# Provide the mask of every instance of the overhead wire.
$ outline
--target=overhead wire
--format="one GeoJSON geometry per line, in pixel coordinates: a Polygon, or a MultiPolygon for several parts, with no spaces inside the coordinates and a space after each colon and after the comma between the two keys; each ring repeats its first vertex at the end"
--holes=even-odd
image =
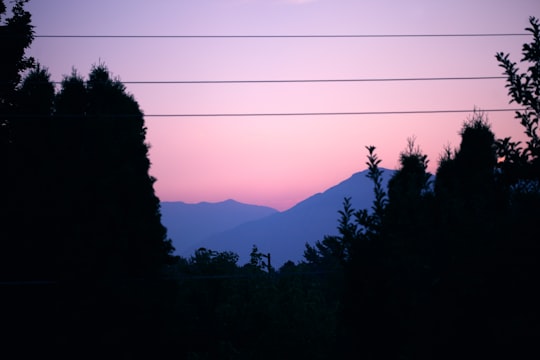
{"type": "MultiPolygon", "coordinates": [[[[317,79],[255,79],[251,80],[247,79],[241,80],[127,80],[113,79],[113,81],[118,81],[124,84],[146,85],[175,84],[248,84],[271,83],[338,83],[367,82],[410,82],[433,81],[466,81],[489,80],[502,80],[508,78],[505,76],[446,76],[444,77],[413,77],[379,78],[359,78],[317,79]]],[[[64,81],[49,81],[55,85],[61,85],[64,81]]],[[[50,83],[45,81],[32,81],[33,84],[46,83],[50,83]]],[[[7,84],[10,82],[0,81],[0,84],[7,84]]]]}
{"type": "Polygon", "coordinates": [[[157,118],[164,118],[215,117],[289,117],[294,116],[298,117],[315,116],[353,116],[376,115],[411,115],[434,114],[471,113],[475,111],[490,112],[508,112],[525,111],[525,108],[503,108],[477,109],[449,109],[389,111],[361,111],[339,112],[286,112],[264,113],[178,113],[164,114],[158,113],[142,114],[124,114],[120,113],[112,114],[98,114],[94,113],[90,114],[11,114],[7,117],[16,118],[40,118],[54,116],[64,118],[97,117],[106,118],[132,118],[136,117],[157,118]]]}
{"type": "MultiPolygon", "coordinates": [[[[169,117],[271,117],[294,116],[302,117],[309,116],[351,116],[374,115],[408,115],[431,114],[456,113],[470,113],[474,111],[474,109],[444,109],[440,110],[422,110],[400,111],[362,111],[340,112],[294,112],[272,113],[199,113],[159,114],[144,114],[145,117],[156,117],[160,118],[169,117]]],[[[512,112],[526,110],[521,108],[495,108],[491,109],[480,109],[484,112],[512,112]]]]}
{"type": "MultiPolygon", "coordinates": [[[[420,77],[398,78],[361,78],[339,79],[275,79],[253,80],[146,80],[120,81],[124,84],[139,84],[143,85],[162,84],[248,84],[271,83],[304,83],[359,82],[387,82],[428,81],[468,81],[491,80],[501,80],[507,78],[504,76],[458,76],[454,77],[420,77]]],[[[451,113],[468,113],[474,110],[469,109],[439,109],[437,110],[417,110],[395,111],[361,111],[339,112],[294,112],[260,113],[202,113],[144,114],[145,117],[165,118],[180,117],[266,117],[289,116],[325,116],[380,115],[434,114],[451,113]]],[[[516,108],[494,108],[490,109],[485,109],[486,112],[507,112],[525,110],[516,108]]],[[[123,117],[130,117],[134,115],[130,114],[115,114],[110,116],[123,117]]],[[[59,81],[52,81],[53,84],[63,84],[59,81]]],[[[23,117],[31,117],[35,115],[20,115],[23,117]]],[[[77,117],[82,115],[61,115],[77,117]]]]}
{"type": "MultiPolygon", "coordinates": [[[[297,38],[429,38],[442,37],[446,38],[453,37],[504,37],[527,36],[528,33],[456,33],[452,34],[315,34],[279,35],[275,34],[267,35],[137,35],[105,34],[101,35],[95,34],[37,34],[35,38],[121,38],[178,39],[269,39],[274,38],[278,39],[297,38]]],[[[239,84],[306,83],[342,83],[365,82],[452,81],[500,80],[507,78],[503,76],[457,76],[453,77],[415,77],[393,78],[359,78],[337,79],[267,79],[245,80],[142,80],[120,81],[124,84],[141,85],[166,84],[239,84]]],[[[453,113],[467,113],[474,110],[456,109],[443,109],[441,110],[382,111],[323,112],[244,113],[187,113],[165,114],[144,114],[145,117],[165,118],[180,117],[255,117],[298,116],[320,116],[385,115],[430,114],[453,113]]],[[[519,111],[524,109],[506,108],[495,108],[493,109],[485,109],[486,112],[504,112],[519,111]]],[[[61,84],[62,82],[55,81],[54,84],[61,84]]],[[[117,114],[113,116],[123,116],[117,114]]]]}
{"type": "Polygon", "coordinates": [[[140,39],[154,39],[158,38],[165,39],[280,39],[303,38],[423,38],[446,37],[505,37],[526,36],[531,34],[525,33],[456,33],[452,34],[296,34],[287,34],[281,35],[277,34],[261,35],[160,35],[126,34],[128,35],[116,34],[43,34],[34,35],[34,38],[116,38],[123,39],[127,38],[140,39]]]}
{"type": "MultiPolygon", "coordinates": [[[[466,81],[489,80],[500,80],[508,78],[504,76],[456,76],[454,77],[421,77],[399,78],[352,78],[330,79],[265,79],[243,80],[127,80],[129,81],[117,80],[124,84],[145,85],[188,84],[248,84],[281,83],[343,83],[366,82],[409,82],[432,81],[466,81]]],[[[52,84],[59,85],[64,81],[51,81],[52,84]]]]}
{"type": "MultiPolygon", "coordinates": [[[[143,85],[148,84],[247,84],[270,83],[320,83],[343,82],[396,82],[419,81],[443,81],[484,80],[495,80],[506,79],[506,76],[461,76],[457,77],[422,77],[400,78],[360,78],[338,79],[273,79],[251,80],[148,80],[120,81],[124,84],[139,84],[143,85]]],[[[61,84],[61,82],[55,81],[54,84],[61,84]]]]}

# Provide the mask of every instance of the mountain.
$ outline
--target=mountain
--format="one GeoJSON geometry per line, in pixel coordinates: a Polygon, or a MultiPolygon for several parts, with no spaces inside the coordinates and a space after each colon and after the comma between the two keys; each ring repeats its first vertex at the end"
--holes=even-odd
{"type": "MultiPolygon", "coordinates": [[[[242,265],[249,261],[249,255],[253,245],[257,245],[259,251],[271,254],[272,265],[277,269],[288,260],[296,262],[302,260],[306,242],[312,244],[323,239],[324,235],[337,235],[337,228],[339,216],[338,211],[342,209],[344,197],[351,197],[351,203],[355,209],[370,209],[374,198],[373,187],[373,182],[367,178],[368,170],[353,175],[348,179],[325,191],[314,195],[299,203],[287,211],[275,213],[269,216],[242,224],[232,229],[211,236],[195,244],[191,250],[203,247],[219,251],[233,251],[240,256],[239,264],[242,265]]],[[[392,170],[383,169],[383,184],[384,189],[393,172],[392,170]]]]}
{"type": "Polygon", "coordinates": [[[192,250],[195,243],[199,242],[213,235],[233,228],[243,223],[263,218],[279,212],[273,208],[240,203],[233,200],[227,200],[222,202],[214,203],[203,202],[195,204],[190,204],[182,202],[161,202],[161,207],[162,223],[167,229],[169,238],[172,239],[176,254],[187,257],[193,254],[192,250]]]}

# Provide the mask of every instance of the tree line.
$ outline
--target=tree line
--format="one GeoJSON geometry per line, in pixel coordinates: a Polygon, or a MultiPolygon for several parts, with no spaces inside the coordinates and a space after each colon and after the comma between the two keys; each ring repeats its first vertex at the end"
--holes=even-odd
{"type": "Polygon", "coordinates": [[[237,254],[201,248],[188,258],[177,257],[160,219],[159,201],[153,188],[143,114],[134,98],[103,64],[94,65],[86,79],[73,70],[56,89],[46,68],[24,54],[34,38],[31,16],[24,8],[26,0],[14,1],[9,18],[4,1],[0,0],[0,159],[1,176],[0,229],[0,286],[6,304],[2,311],[7,343],[30,345],[44,342],[59,351],[84,357],[88,348],[101,351],[104,344],[122,348],[121,358],[171,356],[192,359],[326,359],[330,358],[405,359],[484,358],[534,353],[540,334],[537,288],[540,260],[537,224],[540,213],[540,140],[537,133],[540,110],[540,27],[537,18],[530,17],[531,42],[524,44],[520,64],[527,66],[524,72],[504,52],[495,55],[507,78],[509,99],[525,109],[515,114],[527,137],[525,144],[509,138],[496,139],[486,114],[476,110],[462,126],[460,147],[443,149],[435,176],[427,172],[428,158],[411,138],[400,156],[400,165],[385,188],[375,146],[367,146],[367,163],[375,197],[372,209],[354,209],[347,197],[338,213],[338,236],[327,236],[304,249],[304,260],[274,269],[255,245],[249,263],[239,266],[237,254]]]}

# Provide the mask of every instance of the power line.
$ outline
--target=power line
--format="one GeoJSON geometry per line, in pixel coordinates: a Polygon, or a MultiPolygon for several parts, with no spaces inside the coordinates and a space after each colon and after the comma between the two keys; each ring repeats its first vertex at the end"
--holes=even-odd
{"type": "Polygon", "coordinates": [[[318,83],[341,82],[391,82],[414,81],[451,81],[474,80],[493,80],[506,79],[505,76],[472,76],[468,77],[428,77],[406,78],[367,78],[345,79],[292,79],[262,80],[197,80],[145,81],[120,81],[125,84],[244,84],[267,83],[318,83]]]}
{"type": "MultiPolygon", "coordinates": [[[[423,77],[401,78],[362,78],[340,79],[277,79],[247,80],[147,80],[119,81],[124,84],[148,85],[157,84],[242,84],[275,83],[310,83],[353,82],[406,82],[411,81],[415,82],[424,81],[462,81],[467,80],[471,81],[482,80],[497,80],[506,79],[506,76],[460,76],[458,77],[423,77]]],[[[53,84],[62,84],[62,81],[52,81],[53,84]]]]}
{"type": "Polygon", "coordinates": [[[423,38],[446,37],[505,37],[528,36],[531,34],[525,33],[457,33],[453,34],[317,34],[279,35],[275,34],[269,35],[122,35],[118,34],[114,35],[78,34],[80,35],[68,34],[49,34],[35,35],[34,38],[117,38],[122,39],[129,38],[142,39],[146,38],[153,39],[157,38],[168,39],[259,39],[316,38],[423,38]]]}
{"type": "MultiPolygon", "coordinates": [[[[172,118],[178,117],[182,118],[193,117],[274,117],[296,116],[300,117],[315,116],[354,116],[377,115],[410,115],[433,114],[458,113],[472,113],[475,109],[443,109],[441,110],[379,111],[362,111],[340,112],[294,112],[272,113],[183,113],[161,114],[157,113],[151,114],[67,114],[9,114],[8,118],[41,118],[54,116],[65,118],[91,117],[112,118],[131,118],[135,117],[172,118]]],[[[527,110],[524,108],[495,108],[491,109],[478,109],[484,112],[513,112],[527,110]]]]}
{"type": "MultiPolygon", "coordinates": [[[[175,117],[269,117],[292,116],[331,116],[374,115],[403,115],[426,114],[459,113],[470,113],[475,110],[470,109],[466,110],[462,109],[448,109],[444,110],[423,110],[401,111],[365,111],[343,112],[301,112],[279,113],[196,113],[188,114],[184,113],[176,114],[144,114],[144,117],[154,117],[158,118],[175,117]]],[[[526,109],[512,108],[496,108],[494,109],[480,109],[484,112],[509,112],[522,111],[526,109]]]]}

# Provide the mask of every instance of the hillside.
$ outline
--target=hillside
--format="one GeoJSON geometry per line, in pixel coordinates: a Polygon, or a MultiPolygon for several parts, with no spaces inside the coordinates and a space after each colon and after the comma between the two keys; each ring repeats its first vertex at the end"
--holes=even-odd
{"type": "Polygon", "coordinates": [[[231,229],[243,223],[263,218],[273,214],[277,213],[277,210],[268,207],[244,204],[231,200],[227,200],[222,202],[214,203],[203,202],[195,204],[190,204],[182,202],[161,202],[162,223],[167,229],[168,233],[168,237],[172,239],[176,254],[186,257],[191,255],[190,251],[196,243],[215,234],[231,229]]]}
{"type": "MultiPolygon", "coordinates": [[[[263,253],[271,253],[273,267],[278,267],[288,260],[301,261],[306,242],[311,244],[327,235],[333,235],[337,234],[338,211],[342,208],[343,199],[350,196],[355,209],[370,208],[374,197],[372,181],[366,177],[367,170],[353,175],[348,179],[325,191],[314,195],[299,203],[291,209],[239,225],[232,229],[214,234],[192,246],[191,253],[197,248],[202,247],[220,251],[231,251],[239,253],[241,265],[249,260],[249,254],[254,243],[263,253]]],[[[383,174],[385,187],[393,171],[386,169],[383,174]]]]}

